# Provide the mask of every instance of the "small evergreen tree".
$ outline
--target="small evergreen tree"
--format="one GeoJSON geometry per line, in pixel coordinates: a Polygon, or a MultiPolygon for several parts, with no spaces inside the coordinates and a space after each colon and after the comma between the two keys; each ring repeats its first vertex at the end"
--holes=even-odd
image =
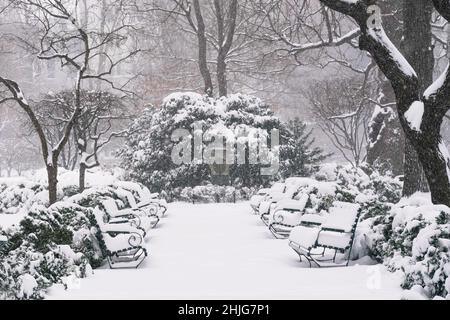
{"type": "Polygon", "coordinates": [[[308,176],[317,171],[321,162],[327,158],[330,154],[324,154],[323,150],[318,147],[314,147],[315,140],[312,136],[312,130],[308,130],[307,125],[297,117],[296,118],[288,122],[287,126],[289,133],[289,140],[288,142],[289,148],[284,148],[284,151],[282,155],[283,163],[282,173],[283,177],[302,176],[308,176]]]}

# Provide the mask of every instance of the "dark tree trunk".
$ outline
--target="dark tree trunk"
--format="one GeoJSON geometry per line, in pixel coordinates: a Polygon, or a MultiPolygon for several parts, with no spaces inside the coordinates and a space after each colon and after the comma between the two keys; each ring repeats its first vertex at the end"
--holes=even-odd
{"type": "Polygon", "coordinates": [[[425,103],[425,109],[436,110],[436,112],[425,113],[421,126],[422,132],[418,132],[410,129],[408,124],[405,120],[401,121],[404,128],[413,148],[415,149],[419,161],[422,165],[424,174],[429,184],[433,203],[438,204],[444,204],[450,207],[450,185],[448,173],[449,169],[448,159],[445,158],[445,146],[442,139],[441,132],[442,121],[446,112],[447,111],[432,103],[425,103]]]}
{"type": "MultiPolygon", "coordinates": [[[[416,71],[418,77],[420,94],[422,95],[426,88],[431,85],[433,81],[434,59],[432,44],[432,38],[431,21],[433,10],[433,4],[428,0],[403,0],[403,18],[404,34],[402,47],[405,57],[416,71]]],[[[405,178],[403,192],[403,196],[410,196],[416,192],[421,191],[425,192],[429,191],[427,182],[415,148],[409,139],[405,140],[405,157],[404,164],[405,178]]]]}
{"type": "Polygon", "coordinates": [[[79,167],[79,191],[80,193],[84,191],[85,189],[85,185],[86,169],[87,169],[85,164],[83,163],[81,163],[79,167]]]}
{"type": "Polygon", "coordinates": [[[48,179],[49,204],[51,205],[57,202],[57,190],[58,178],[57,180],[58,173],[58,169],[57,165],[55,166],[47,164],[46,166],[48,179]]]}
{"type": "Polygon", "coordinates": [[[87,140],[86,135],[84,130],[77,126],[74,132],[78,132],[77,137],[78,154],[80,155],[81,159],[80,158],[79,171],[79,191],[80,193],[84,191],[85,189],[85,181],[87,166],[86,162],[87,160],[85,156],[82,156],[86,153],[87,149],[87,144],[86,146],[87,140]]]}
{"type": "Polygon", "coordinates": [[[425,192],[429,191],[428,185],[424,171],[420,163],[418,155],[414,147],[411,143],[409,139],[405,139],[404,164],[404,175],[403,196],[408,197],[412,195],[417,192],[425,192]]]}
{"type": "Polygon", "coordinates": [[[205,87],[205,93],[212,97],[213,94],[213,87],[212,78],[208,67],[207,56],[207,47],[206,28],[201,9],[200,5],[198,0],[194,0],[193,3],[194,10],[197,22],[196,32],[198,41],[198,63],[200,72],[204,81],[205,87]]]}
{"type": "Polygon", "coordinates": [[[220,97],[225,96],[227,96],[228,92],[227,88],[227,84],[226,71],[227,67],[225,59],[226,59],[220,52],[217,61],[217,77],[218,83],[219,95],[220,97]]]}
{"type": "Polygon", "coordinates": [[[227,96],[228,92],[227,77],[227,62],[226,60],[232,46],[236,29],[236,23],[238,11],[238,0],[232,0],[228,2],[216,0],[214,0],[215,14],[216,14],[218,39],[219,47],[217,59],[217,79],[219,90],[219,96],[227,96]],[[228,4],[227,14],[223,9],[221,5],[228,4]]]}

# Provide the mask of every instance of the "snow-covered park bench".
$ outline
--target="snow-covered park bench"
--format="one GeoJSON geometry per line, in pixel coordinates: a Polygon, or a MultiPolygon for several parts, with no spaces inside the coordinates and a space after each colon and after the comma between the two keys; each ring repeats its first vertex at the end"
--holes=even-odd
{"type": "Polygon", "coordinates": [[[304,179],[300,178],[292,177],[294,178],[288,178],[284,184],[284,190],[280,191],[271,192],[265,199],[265,200],[260,203],[259,208],[259,214],[262,221],[269,227],[271,213],[273,214],[278,202],[284,200],[292,200],[297,193],[300,185],[304,179]]]}
{"type": "Polygon", "coordinates": [[[271,189],[267,188],[263,188],[258,191],[257,194],[253,195],[250,199],[250,205],[254,213],[257,214],[258,212],[260,203],[269,195],[271,189]]]}
{"type": "Polygon", "coordinates": [[[250,198],[250,205],[253,210],[255,214],[259,214],[259,208],[261,203],[266,200],[270,198],[274,195],[279,193],[283,193],[286,189],[286,185],[283,183],[278,182],[273,184],[271,188],[268,188],[260,189],[257,194],[250,198]]]}
{"type": "Polygon", "coordinates": [[[130,193],[128,192],[126,196],[130,209],[136,212],[140,212],[142,213],[152,221],[153,225],[154,228],[163,216],[166,209],[165,208],[162,212],[162,207],[157,203],[156,202],[136,203],[135,197],[130,193]]]}
{"type": "Polygon", "coordinates": [[[316,215],[308,215],[303,217],[300,226],[296,227],[291,231],[289,239],[289,244],[299,256],[301,261],[304,256],[309,263],[311,268],[313,263],[320,267],[348,266],[351,258],[351,252],[360,215],[360,206],[356,204],[340,202],[335,202],[332,208],[330,208],[328,216],[324,217],[316,215]],[[348,255],[343,262],[337,262],[337,253],[345,255],[346,251],[348,255]],[[331,250],[331,256],[326,253],[331,250]]]}
{"type": "Polygon", "coordinates": [[[108,198],[101,201],[101,205],[104,209],[106,213],[110,216],[110,223],[121,223],[124,221],[128,220],[134,224],[135,226],[143,229],[147,232],[152,228],[156,226],[159,221],[159,217],[155,214],[148,215],[143,211],[138,209],[128,208],[123,209],[119,209],[115,200],[110,198],[108,198]]]}
{"type": "Polygon", "coordinates": [[[136,184],[123,181],[120,181],[118,184],[121,188],[128,191],[133,195],[133,199],[128,199],[132,208],[137,209],[142,209],[146,211],[151,214],[155,214],[162,218],[167,211],[167,203],[164,199],[160,199],[158,193],[151,193],[147,187],[143,186],[136,188],[136,184]],[[135,196],[139,197],[139,201],[136,201],[135,196]]]}
{"type": "Polygon", "coordinates": [[[299,200],[289,199],[282,200],[278,202],[275,209],[273,214],[269,216],[269,229],[276,239],[283,239],[287,238],[294,227],[300,225],[302,217],[305,211],[305,208],[309,199],[309,194],[303,194],[299,196],[299,200]]]}
{"type": "Polygon", "coordinates": [[[145,187],[143,187],[140,196],[140,202],[136,203],[136,207],[141,208],[148,208],[155,205],[155,203],[158,207],[158,211],[156,213],[158,216],[163,217],[167,211],[167,202],[163,199],[159,199],[159,194],[155,193],[151,193],[149,189],[145,187]]]}
{"type": "Polygon", "coordinates": [[[125,268],[138,268],[143,261],[147,256],[147,251],[142,245],[144,242],[144,236],[140,229],[136,228],[129,224],[113,224],[105,222],[105,214],[98,206],[94,210],[94,215],[98,225],[99,230],[99,234],[104,244],[104,248],[110,268],[112,269],[125,268]]]}

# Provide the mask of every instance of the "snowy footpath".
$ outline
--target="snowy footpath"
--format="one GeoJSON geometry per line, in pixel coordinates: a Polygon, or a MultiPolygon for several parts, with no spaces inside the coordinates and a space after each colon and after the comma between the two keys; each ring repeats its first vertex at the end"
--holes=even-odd
{"type": "Polygon", "coordinates": [[[139,269],[127,270],[114,270],[104,269],[96,270],[92,277],[83,280],[66,291],[57,285],[49,291],[48,299],[401,299],[400,280],[381,266],[356,265],[346,268],[320,269],[310,269],[300,262],[296,254],[290,249],[286,240],[274,240],[257,216],[251,215],[248,203],[232,204],[215,204],[195,205],[183,203],[176,203],[169,206],[168,215],[152,233],[147,244],[150,255],[139,269]]]}

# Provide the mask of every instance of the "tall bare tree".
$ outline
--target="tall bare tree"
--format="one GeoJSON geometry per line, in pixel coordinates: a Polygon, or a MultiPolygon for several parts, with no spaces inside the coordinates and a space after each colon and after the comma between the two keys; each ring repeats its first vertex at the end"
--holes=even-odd
{"type": "Polygon", "coordinates": [[[366,146],[368,142],[368,127],[372,112],[369,90],[366,80],[355,78],[338,82],[328,80],[314,83],[306,93],[307,98],[311,105],[311,110],[318,125],[335,147],[348,162],[355,167],[359,167],[367,158],[366,146]]]}
{"type": "Polygon", "coordinates": [[[168,1],[157,1],[146,6],[141,6],[141,11],[154,12],[159,12],[165,25],[170,21],[175,21],[182,32],[187,35],[194,36],[196,40],[196,49],[197,55],[196,62],[203,80],[205,92],[212,96],[216,85],[219,96],[227,96],[229,89],[228,79],[231,73],[243,73],[245,64],[254,64],[254,53],[251,47],[257,42],[252,36],[252,31],[258,27],[258,16],[253,12],[248,4],[250,0],[232,0],[228,1],[210,0],[170,0],[168,1]]]}
{"type": "MultiPolygon", "coordinates": [[[[70,138],[73,129],[83,109],[81,94],[84,82],[93,80],[105,82],[113,88],[126,92],[123,87],[117,87],[115,81],[110,77],[117,66],[138,53],[138,49],[129,50],[119,56],[114,56],[102,48],[114,42],[119,43],[127,39],[123,32],[132,27],[124,18],[121,24],[105,33],[100,33],[87,22],[83,23],[79,17],[80,3],[58,0],[25,0],[21,1],[13,1],[13,8],[30,17],[33,24],[26,27],[33,31],[39,39],[32,41],[21,39],[29,48],[37,53],[38,59],[45,61],[59,61],[62,67],[70,74],[75,72],[73,91],[74,97],[74,106],[72,112],[66,121],[61,139],[53,146],[46,135],[44,128],[35,111],[25,97],[18,83],[6,77],[0,76],[0,82],[9,94],[0,100],[0,104],[10,101],[17,103],[28,116],[39,138],[42,155],[46,167],[48,179],[49,203],[53,205],[57,200],[58,166],[59,158],[70,138]],[[104,56],[108,62],[108,66],[100,72],[93,71],[91,66],[100,56],[104,56]]],[[[91,14],[96,14],[94,10],[91,14]]]]}

